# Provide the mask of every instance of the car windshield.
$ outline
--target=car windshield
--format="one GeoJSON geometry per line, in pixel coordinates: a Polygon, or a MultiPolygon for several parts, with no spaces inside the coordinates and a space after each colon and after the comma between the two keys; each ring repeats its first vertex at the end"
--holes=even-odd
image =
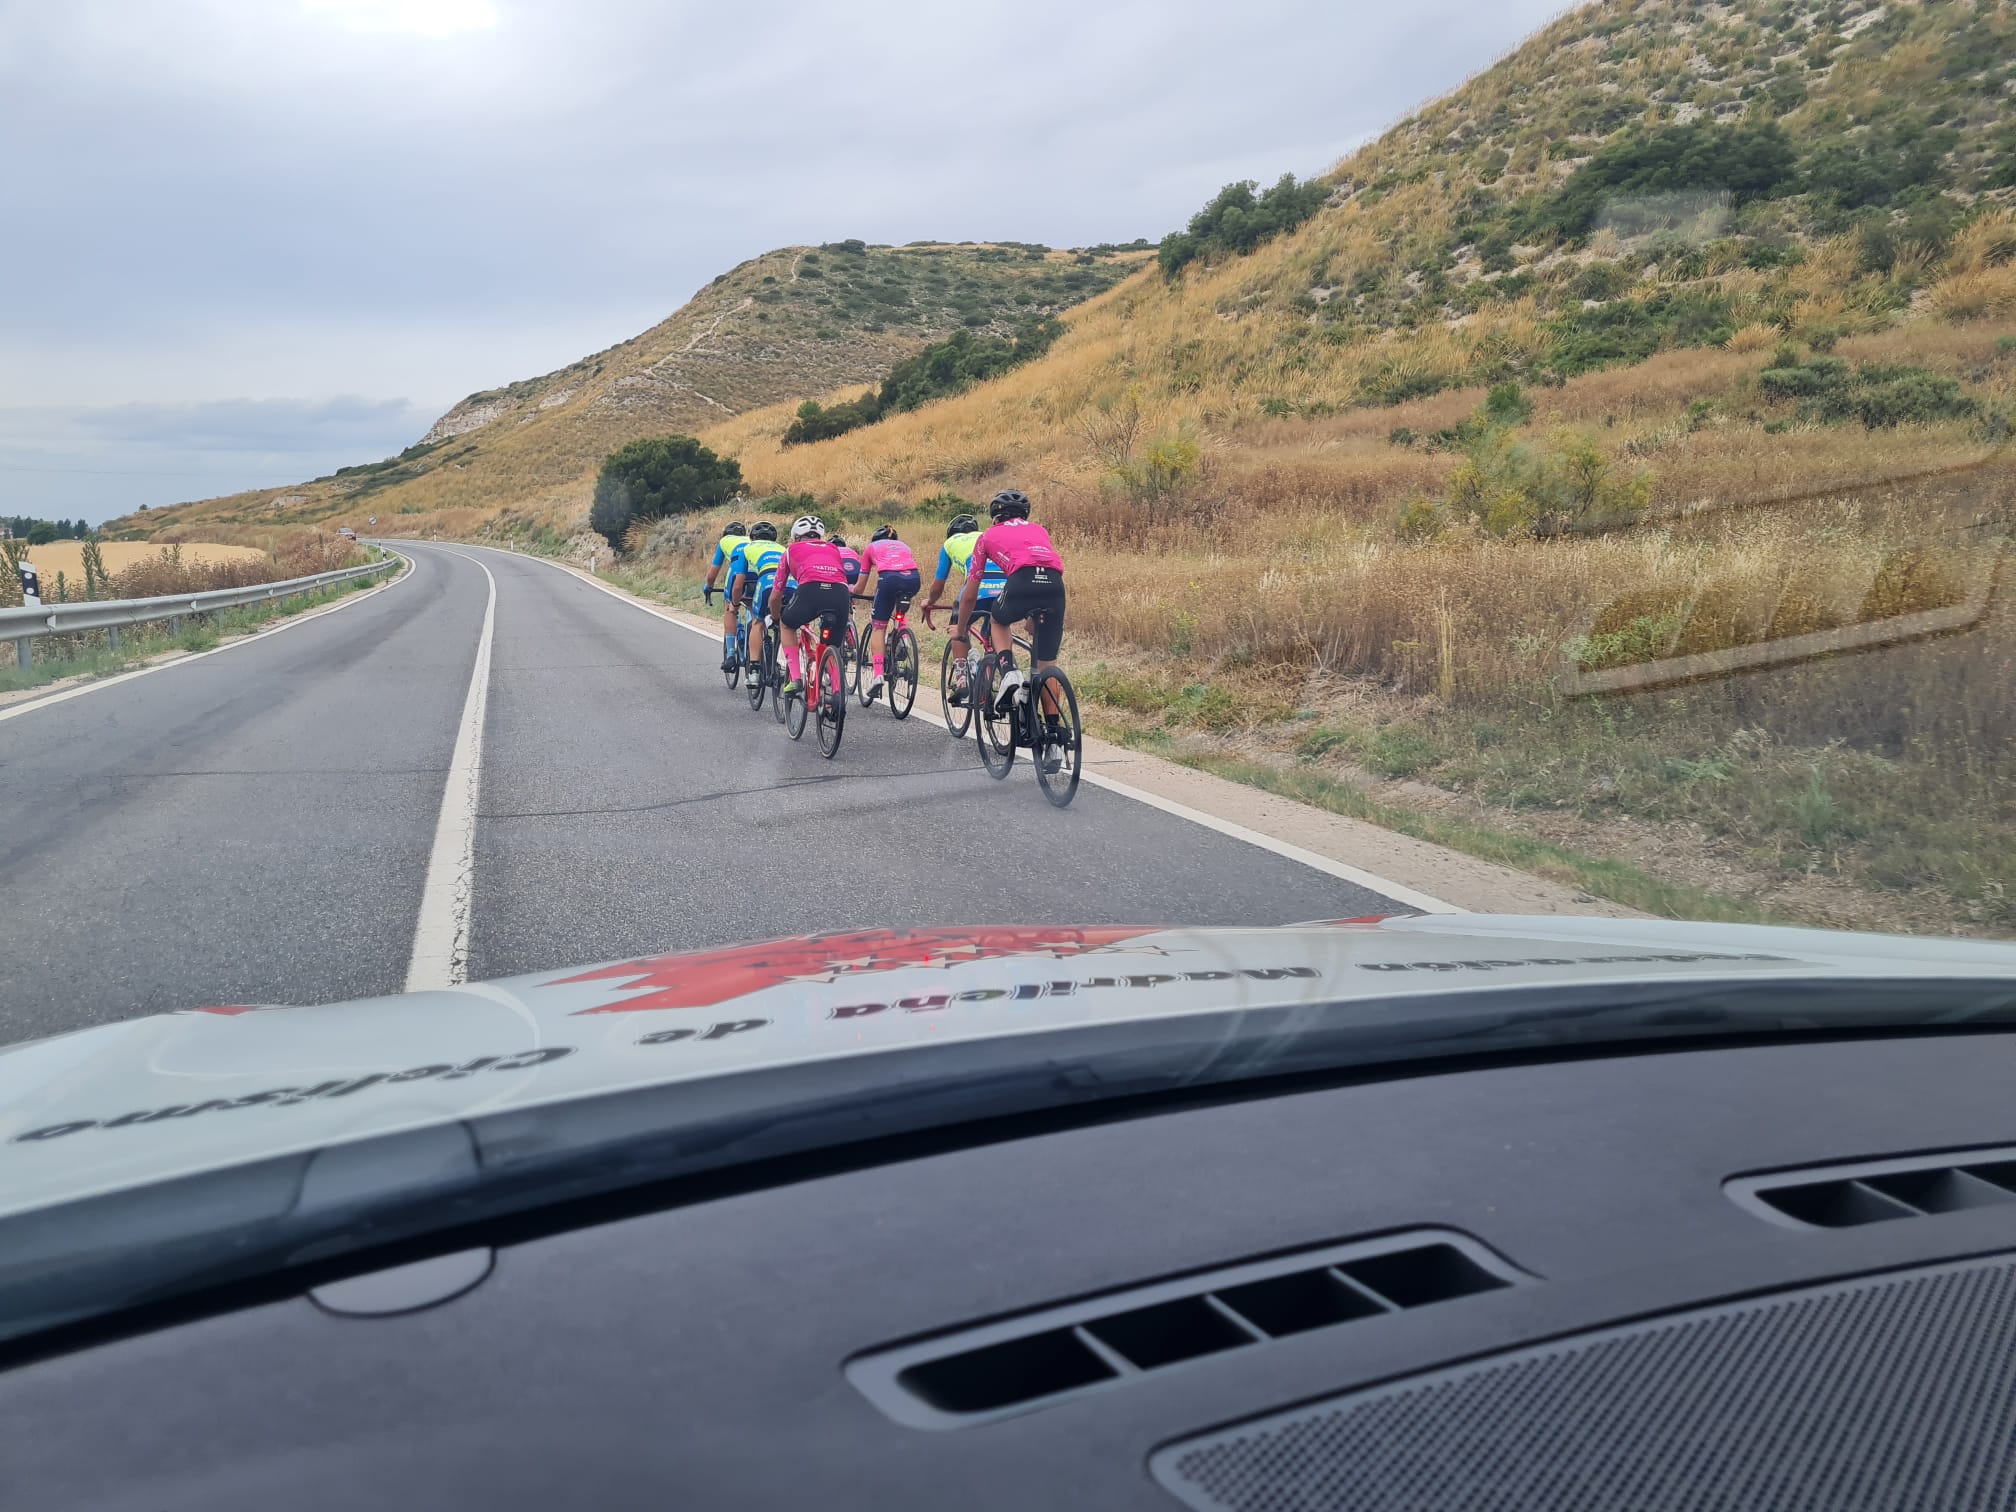
{"type": "MultiPolygon", "coordinates": [[[[1099,1055],[1181,1041],[1153,1090],[1302,1068],[1419,1054],[1479,1054],[1655,1036],[1979,1027],[2016,959],[2016,631],[2009,436],[2016,405],[2016,32],[1990,7],[1730,0],[1716,7],[1430,0],[1426,7],[788,5],[768,16],[622,0],[200,0],[174,7],[79,1],[0,8],[0,115],[12,152],[0,373],[0,1215],[192,1182],[258,1223],[454,1179],[501,1126],[546,1152],[609,1151],[596,1100],[761,1073],[764,1119],[831,1090],[791,1069],[836,1060],[901,1087],[929,1051],[1096,1031],[1099,1055]],[[343,1164],[328,1202],[274,1198],[316,1154],[397,1137],[369,1179],[343,1164]],[[1163,1022],[1232,1014],[1208,1053],[1163,1022]]],[[[157,1231],[124,1210],[92,1232],[107,1266],[157,1231]]],[[[975,1106],[1027,1067],[953,1057],[975,1106]]],[[[68,1237],[18,1236],[29,1269],[82,1264],[68,1237]]],[[[1133,1086],[1080,1044],[1089,1066],[1074,1091],[1133,1086]]]]}

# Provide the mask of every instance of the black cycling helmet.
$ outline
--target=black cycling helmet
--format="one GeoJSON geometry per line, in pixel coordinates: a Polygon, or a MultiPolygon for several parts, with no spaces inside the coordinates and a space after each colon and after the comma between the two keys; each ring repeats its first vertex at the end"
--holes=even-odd
{"type": "Polygon", "coordinates": [[[731,521],[725,527],[722,533],[725,536],[748,536],[748,530],[744,523],[739,521],[731,521]]]}
{"type": "Polygon", "coordinates": [[[885,524],[876,528],[871,537],[871,543],[887,540],[898,539],[897,532],[893,526],[885,524]]]}
{"type": "Polygon", "coordinates": [[[977,518],[971,513],[962,513],[953,517],[948,524],[946,532],[947,537],[965,533],[975,532],[979,529],[977,518]]]}
{"type": "Polygon", "coordinates": [[[994,497],[990,504],[990,515],[997,521],[1007,518],[1028,518],[1030,513],[1030,502],[1025,494],[1018,490],[1003,490],[994,497]]]}
{"type": "Polygon", "coordinates": [[[751,539],[775,542],[777,538],[777,530],[773,523],[766,521],[758,521],[749,531],[751,539]]]}
{"type": "Polygon", "coordinates": [[[827,542],[837,548],[843,548],[848,545],[844,538],[836,534],[829,537],[827,542]]]}

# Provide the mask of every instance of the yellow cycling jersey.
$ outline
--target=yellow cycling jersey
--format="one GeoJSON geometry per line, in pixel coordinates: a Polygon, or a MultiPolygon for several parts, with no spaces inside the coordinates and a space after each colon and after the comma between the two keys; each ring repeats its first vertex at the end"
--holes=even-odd
{"type": "Polygon", "coordinates": [[[725,565],[731,562],[736,550],[747,543],[751,538],[745,535],[731,534],[724,534],[717,543],[716,565],[725,565]]]}
{"type": "MultiPolygon", "coordinates": [[[[973,575],[972,558],[981,534],[978,530],[949,537],[944,541],[940,564],[941,572],[947,563],[957,566],[965,577],[973,575]]],[[[1000,592],[1006,578],[998,564],[989,563],[981,573],[982,583],[981,596],[990,598],[1000,592]]]]}
{"type": "Polygon", "coordinates": [[[759,576],[774,565],[785,554],[785,548],[775,541],[752,540],[745,543],[742,549],[743,558],[749,573],[752,577],[759,576]]]}
{"type": "Polygon", "coordinates": [[[970,573],[970,559],[982,533],[976,530],[946,537],[943,544],[944,553],[954,565],[958,566],[962,573],[970,573]]]}

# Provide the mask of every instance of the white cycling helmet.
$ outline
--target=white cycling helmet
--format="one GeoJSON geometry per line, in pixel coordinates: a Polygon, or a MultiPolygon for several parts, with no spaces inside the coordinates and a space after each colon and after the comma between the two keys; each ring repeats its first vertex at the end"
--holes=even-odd
{"type": "Polygon", "coordinates": [[[825,528],[822,521],[816,516],[807,515],[798,518],[791,527],[791,540],[796,541],[809,538],[822,540],[825,535],[825,528]]]}

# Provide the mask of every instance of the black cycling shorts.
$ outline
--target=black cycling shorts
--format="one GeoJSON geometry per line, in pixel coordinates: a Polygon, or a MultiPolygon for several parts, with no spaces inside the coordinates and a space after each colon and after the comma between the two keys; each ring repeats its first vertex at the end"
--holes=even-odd
{"type": "Polygon", "coordinates": [[[872,623],[885,626],[899,605],[907,609],[909,603],[921,589],[921,573],[914,571],[879,574],[871,614],[872,623]]]}
{"type": "Polygon", "coordinates": [[[1003,590],[994,602],[993,617],[996,623],[1009,627],[1026,619],[1030,621],[1029,638],[1035,658],[1041,662],[1056,659],[1063,633],[1066,602],[1065,587],[1061,571],[1055,568],[1031,565],[1018,569],[1009,575],[1003,590]]]}
{"type": "Polygon", "coordinates": [[[784,605],[780,621],[786,629],[795,630],[819,618],[827,621],[835,643],[839,644],[845,636],[845,625],[851,610],[851,594],[847,585],[830,583],[801,583],[784,605]]]}

